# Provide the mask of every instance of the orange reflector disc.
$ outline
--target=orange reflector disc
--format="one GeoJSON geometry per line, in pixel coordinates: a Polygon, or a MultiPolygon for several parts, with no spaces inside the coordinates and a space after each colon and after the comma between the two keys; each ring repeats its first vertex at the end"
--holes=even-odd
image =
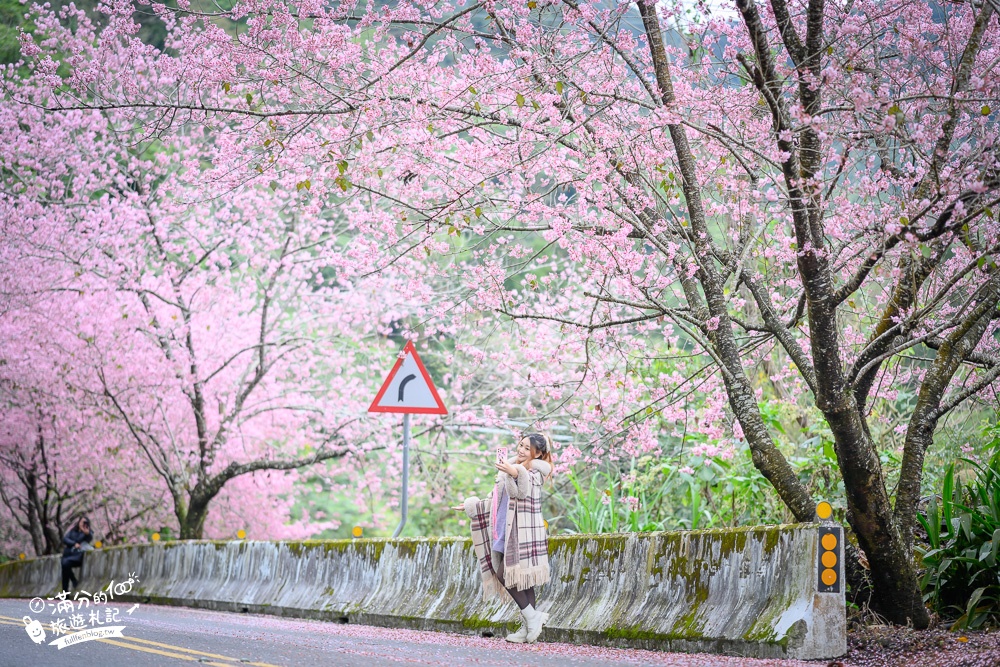
{"type": "Polygon", "coordinates": [[[822,564],[826,568],[834,568],[837,563],[837,557],[835,552],[831,551],[827,551],[822,554],[821,559],[822,564]]]}
{"type": "Polygon", "coordinates": [[[821,542],[823,548],[827,550],[832,550],[836,548],[837,544],[837,537],[833,534],[829,533],[824,535],[821,542]]]}
{"type": "Polygon", "coordinates": [[[831,569],[826,569],[822,572],[821,579],[825,585],[830,586],[834,584],[837,580],[837,574],[835,570],[831,569]]]}

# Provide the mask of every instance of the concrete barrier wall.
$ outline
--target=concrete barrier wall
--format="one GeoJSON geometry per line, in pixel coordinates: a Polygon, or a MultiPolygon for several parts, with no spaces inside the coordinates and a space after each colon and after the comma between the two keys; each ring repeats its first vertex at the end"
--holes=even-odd
{"type": "MultiPolygon", "coordinates": [[[[538,591],[539,608],[551,615],[541,640],[766,657],[833,658],[846,652],[845,604],[842,585],[839,593],[817,593],[818,527],[810,524],[723,530],[550,537],[551,582],[538,591]]],[[[233,542],[191,541],[107,548],[86,554],[80,588],[92,592],[134,574],[138,579],[129,600],[387,626],[501,635],[515,628],[516,608],[511,601],[483,603],[480,579],[470,539],[428,538],[423,539],[280,542],[246,541],[233,542]]],[[[58,556],[0,565],[0,597],[50,597],[61,588],[58,556]]]]}

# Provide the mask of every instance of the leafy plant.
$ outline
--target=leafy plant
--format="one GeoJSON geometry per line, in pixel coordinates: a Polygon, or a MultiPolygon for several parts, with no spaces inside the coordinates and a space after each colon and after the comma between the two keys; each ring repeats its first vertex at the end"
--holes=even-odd
{"type": "MultiPolygon", "coordinates": [[[[603,502],[604,490],[597,484],[588,484],[584,486],[578,476],[571,471],[567,471],[566,475],[575,492],[575,502],[571,504],[566,517],[573,525],[576,532],[589,534],[605,532],[604,528],[608,521],[608,512],[603,502]]],[[[613,527],[610,532],[615,532],[613,527]]]]}
{"type": "Polygon", "coordinates": [[[986,464],[967,458],[959,460],[970,467],[975,478],[965,486],[956,481],[956,464],[949,465],[944,475],[940,504],[937,497],[932,497],[924,514],[917,517],[927,534],[927,544],[916,547],[925,569],[921,581],[925,601],[944,616],[957,616],[954,627],[971,629],[1000,623],[1000,564],[997,557],[1000,552],[1000,450],[995,450],[986,464]]]}

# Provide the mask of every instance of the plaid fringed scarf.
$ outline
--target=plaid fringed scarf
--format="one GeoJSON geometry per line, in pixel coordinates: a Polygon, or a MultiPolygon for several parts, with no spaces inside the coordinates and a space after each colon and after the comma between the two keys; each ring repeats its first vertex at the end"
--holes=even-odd
{"type": "MultiPolygon", "coordinates": [[[[552,469],[545,461],[534,460],[530,471],[517,464],[519,478],[513,479],[504,473],[500,473],[498,480],[508,492],[509,502],[507,514],[504,561],[504,579],[507,586],[521,590],[547,583],[550,575],[547,553],[547,534],[541,514],[541,492],[543,481],[552,469]]],[[[465,510],[471,521],[471,534],[483,581],[484,601],[504,594],[504,587],[497,578],[492,559],[494,506],[493,499],[498,490],[494,490],[486,499],[469,498],[465,502],[465,510]]]]}

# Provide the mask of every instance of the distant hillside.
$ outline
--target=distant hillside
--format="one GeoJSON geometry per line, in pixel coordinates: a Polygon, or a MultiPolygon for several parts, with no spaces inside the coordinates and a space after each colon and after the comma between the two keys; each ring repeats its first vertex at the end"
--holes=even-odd
{"type": "MultiPolygon", "coordinates": [[[[18,37],[20,27],[30,34],[35,27],[23,18],[33,4],[41,4],[45,0],[31,0],[25,5],[19,0],[0,0],[0,65],[16,62],[20,52],[18,37]]],[[[152,13],[151,3],[132,0],[135,11],[134,17],[140,25],[139,37],[145,43],[162,50],[166,36],[166,25],[152,13]]],[[[96,11],[98,0],[49,0],[50,5],[57,9],[71,2],[88,13],[97,25],[105,24],[104,16],[96,11]]],[[[212,11],[232,7],[237,0],[191,0],[191,8],[212,11]]],[[[643,33],[636,8],[632,7],[621,24],[621,29],[630,32],[636,37],[640,37],[643,33]]],[[[675,29],[666,29],[665,40],[670,46],[693,48],[675,29]]],[[[245,23],[245,19],[237,23],[226,19],[214,19],[217,24],[232,35],[236,34],[245,23]]],[[[491,24],[484,13],[478,12],[473,18],[473,26],[482,32],[490,32],[491,24]]],[[[713,46],[713,53],[720,59],[726,42],[723,38],[713,46]]],[[[373,5],[376,11],[384,5],[394,6],[398,0],[374,0],[373,5]]],[[[356,12],[360,15],[366,11],[367,0],[356,0],[356,12]]],[[[154,0],[156,4],[176,6],[176,0],[154,0]]],[[[395,27],[389,33],[403,32],[405,28],[395,27]]],[[[614,0],[604,0],[609,8],[615,4],[614,0]]],[[[494,46],[495,51],[506,51],[504,46],[494,46]]],[[[431,39],[430,45],[437,40],[431,39]]]]}
{"type": "MultiPolygon", "coordinates": [[[[17,0],[0,0],[0,64],[15,62],[19,54],[18,30],[21,26],[29,33],[34,27],[23,18],[32,4],[41,4],[45,0],[30,0],[26,5],[17,0]]],[[[132,4],[136,9],[135,18],[141,26],[139,36],[144,42],[162,50],[167,30],[163,22],[153,14],[150,2],[140,2],[133,0],[132,4]]],[[[105,22],[96,10],[98,0],[49,0],[49,4],[57,9],[71,2],[88,13],[99,25],[105,22]]],[[[233,6],[237,0],[191,0],[192,9],[202,8],[207,11],[216,11],[233,6]]],[[[637,13],[631,20],[623,23],[622,28],[638,36],[643,32],[637,13]]],[[[484,32],[488,31],[489,23],[485,14],[479,13],[473,17],[473,25],[484,32]]],[[[216,22],[232,35],[239,29],[236,23],[223,19],[216,22]]],[[[397,0],[374,0],[373,7],[377,10],[384,5],[394,6],[397,0]]],[[[363,14],[367,5],[366,0],[357,0],[357,13],[363,14]]],[[[176,0],[157,0],[156,4],[176,5],[176,0]]],[[[672,34],[667,39],[673,44],[676,40],[672,34]]]]}
{"type": "Polygon", "coordinates": [[[19,54],[18,27],[22,25],[26,7],[17,0],[0,0],[0,64],[7,64],[16,61],[19,54]]]}
{"type": "MultiPolygon", "coordinates": [[[[18,39],[19,29],[23,27],[26,32],[32,32],[35,26],[25,21],[24,15],[29,12],[32,4],[41,4],[34,2],[23,4],[18,0],[0,0],[0,64],[8,64],[16,61],[19,57],[20,47],[18,39]]],[[[135,17],[141,25],[139,36],[144,42],[159,48],[163,47],[166,31],[164,23],[151,12],[149,4],[132,3],[136,8],[135,17]]],[[[96,10],[98,0],[73,0],[76,6],[84,10],[99,24],[104,23],[101,16],[96,10]]],[[[71,0],[50,0],[50,5],[57,9],[68,4],[71,0]]]]}

